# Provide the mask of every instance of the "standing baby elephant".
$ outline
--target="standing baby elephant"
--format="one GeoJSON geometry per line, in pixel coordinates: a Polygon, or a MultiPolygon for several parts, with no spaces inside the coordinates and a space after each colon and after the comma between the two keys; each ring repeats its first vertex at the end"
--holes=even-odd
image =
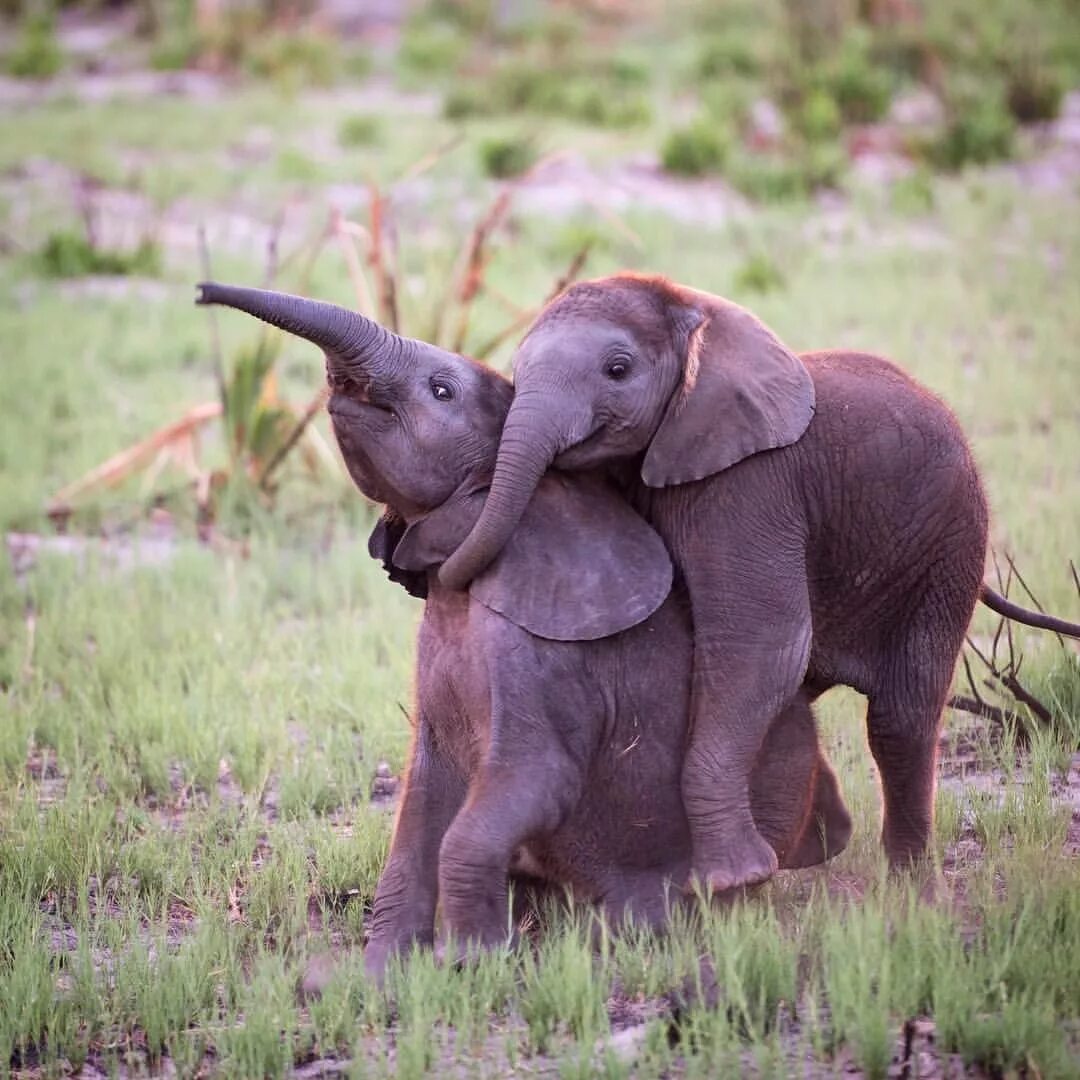
{"type": "MultiPolygon", "coordinates": [[[[892,864],[903,864],[924,854],[931,834],[938,721],[980,587],[987,543],[987,508],[976,467],[958,424],[946,406],[886,360],[845,351],[795,355],[749,312],[725,300],[656,278],[620,275],[573,286],[548,306],[525,337],[515,357],[515,392],[485,510],[469,536],[439,572],[443,583],[459,589],[485,567],[511,536],[548,466],[574,471],[605,467],[665,541],[688,586],[694,622],[693,726],[682,785],[693,838],[693,872],[719,890],[766,879],[777,866],[775,854],[753,823],[749,790],[750,771],[770,721],[803,685],[811,696],[843,683],[869,696],[868,739],[883,782],[885,850],[892,864]]],[[[1024,613],[983,587],[983,599],[1004,614],[1024,613]]]]}
{"type": "MultiPolygon", "coordinates": [[[[238,308],[319,344],[326,353],[333,427],[351,476],[363,492],[388,508],[369,545],[395,578],[427,598],[418,644],[415,734],[389,858],[377,887],[366,966],[379,977],[390,955],[414,942],[432,942],[437,904],[445,931],[460,944],[494,945],[508,937],[507,874],[514,865],[573,890],[617,920],[626,916],[660,924],[666,916],[668,888],[685,882],[690,866],[690,836],[679,787],[689,719],[693,641],[686,597],[672,590],[672,569],[664,543],[614,488],[601,478],[551,475],[538,479],[518,527],[496,561],[463,592],[447,589],[433,572],[462,541],[481,514],[512,389],[505,379],[481,365],[422,343],[398,337],[353,312],[281,294],[206,284],[199,300],[238,308]]],[[[808,696],[798,695],[768,729],[747,785],[754,826],[782,866],[810,865],[843,848],[851,826],[828,765],[820,758],[808,696]]]]}

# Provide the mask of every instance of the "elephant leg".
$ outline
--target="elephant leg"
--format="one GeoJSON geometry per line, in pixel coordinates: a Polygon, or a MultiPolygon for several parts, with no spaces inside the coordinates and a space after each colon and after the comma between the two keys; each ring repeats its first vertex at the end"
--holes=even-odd
{"type": "Polygon", "coordinates": [[[455,946],[465,954],[476,947],[493,948],[512,939],[508,903],[508,869],[516,849],[529,838],[554,831],[580,797],[581,775],[567,760],[557,764],[551,751],[527,760],[488,762],[471,785],[466,802],[444,837],[439,856],[439,887],[444,935],[454,938],[455,946]]]}
{"type": "Polygon", "coordinates": [[[832,858],[845,849],[850,839],[852,828],[852,819],[843,800],[834,771],[824,757],[819,754],[815,767],[813,796],[809,815],[798,838],[781,865],[793,869],[816,866],[832,858]]]}
{"type": "Polygon", "coordinates": [[[434,922],[438,896],[438,865],[439,849],[445,833],[464,800],[465,786],[463,779],[435,748],[428,724],[421,718],[413,748],[403,796],[399,806],[388,858],[376,888],[364,957],[365,971],[380,983],[391,956],[417,945],[430,945],[434,937],[434,922]]]}
{"type": "Polygon", "coordinates": [[[907,663],[885,689],[871,694],[867,717],[869,745],[881,778],[884,809],[882,839],[891,867],[901,868],[919,860],[927,851],[932,835],[937,756],[940,721],[952,674],[952,666],[938,665],[929,668],[907,663]]]}
{"type": "Polygon", "coordinates": [[[747,566],[737,553],[731,554],[705,578],[688,573],[694,621],[695,645],[691,735],[683,771],[683,795],[692,837],[692,875],[710,891],[721,891],[766,881],[778,867],[777,856],[754,823],[750,791],[751,775],[769,726],[798,693],[808,662],[811,640],[809,604],[801,561],[793,550],[787,554],[794,565],[785,567],[779,552],[768,567],[747,566]],[[730,583],[730,592],[717,590],[716,581],[730,583]]]}
{"type": "Polygon", "coordinates": [[[798,868],[815,865],[843,849],[850,837],[851,820],[842,799],[832,770],[821,754],[815,720],[808,693],[801,689],[789,704],[771,723],[761,747],[751,780],[751,803],[754,821],[759,831],[775,852],[781,868],[798,868]]]}

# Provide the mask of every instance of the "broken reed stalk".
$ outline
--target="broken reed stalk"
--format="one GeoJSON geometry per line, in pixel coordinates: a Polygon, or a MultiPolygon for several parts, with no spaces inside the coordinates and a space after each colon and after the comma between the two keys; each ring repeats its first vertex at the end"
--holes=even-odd
{"type": "Polygon", "coordinates": [[[396,290],[396,261],[393,257],[391,224],[388,219],[386,200],[376,185],[372,184],[370,188],[370,224],[371,240],[368,259],[374,275],[379,307],[379,321],[397,334],[399,330],[396,290]]]}
{"type": "Polygon", "coordinates": [[[451,351],[459,353],[463,351],[472,306],[483,285],[483,280],[489,260],[487,249],[491,235],[505,217],[511,203],[513,189],[509,187],[501,192],[471,232],[466,244],[464,262],[453,293],[458,305],[456,328],[448,346],[451,351]]]}

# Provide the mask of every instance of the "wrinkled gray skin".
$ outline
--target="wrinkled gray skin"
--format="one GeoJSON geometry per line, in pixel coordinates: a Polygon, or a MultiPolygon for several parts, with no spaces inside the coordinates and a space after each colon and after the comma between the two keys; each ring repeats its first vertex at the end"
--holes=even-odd
{"type": "MultiPolygon", "coordinates": [[[[522,522],[495,563],[463,593],[441,586],[434,569],[458,546],[481,512],[512,387],[482,365],[427,345],[391,336],[351,313],[278,295],[205,284],[201,301],[229,304],[315,341],[326,350],[333,427],[351,476],[363,493],[388,506],[368,545],[397,581],[427,598],[418,643],[415,732],[390,853],[376,891],[365,967],[378,978],[392,953],[433,939],[437,904],[444,930],[457,942],[488,947],[508,940],[507,878],[516,869],[571,888],[577,898],[595,903],[614,920],[629,917],[660,926],[668,916],[667,890],[686,881],[692,849],[679,786],[689,715],[692,642],[688,605],[681,587],[670,593],[671,569],[661,540],[602,478],[547,475],[536,485],[522,522]]],[[[782,866],[809,866],[844,848],[851,824],[830,769],[820,756],[808,698],[799,694],[768,729],[749,783],[753,821],[782,866]]]]}
{"type": "MultiPolygon", "coordinates": [[[[876,356],[838,351],[795,355],[750,313],[727,301],[659,279],[620,275],[571,287],[541,314],[515,354],[515,392],[485,510],[466,542],[441,568],[441,581],[458,589],[486,566],[513,532],[547,468],[578,471],[604,467],[665,541],[688,586],[695,629],[693,728],[682,785],[693,838],[693,873],[717,890],[762,881],[777,867],[776,855],[753,822],[748,780],[770,721],[801,689],[812,697],[839,683],[867,694],[869,743],[881,776],[884,798],[883,843],[893,866],[922,857],[931,835],[938,726],[959,650],[980,589],[987,543],[987,507],[976,468],[959,426],[946,406],[888,362],[876,356]]],[[[984,589],[984,599],[999,611],[1001,599],[984,589]]]]}

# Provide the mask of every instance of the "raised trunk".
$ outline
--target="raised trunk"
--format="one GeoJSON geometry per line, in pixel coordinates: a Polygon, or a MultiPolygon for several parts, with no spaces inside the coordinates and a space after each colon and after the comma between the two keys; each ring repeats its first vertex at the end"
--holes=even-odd
{"type": "Polygon", "coordinates": [[[483,511],[468,536],[439,570],[439,581],[450,589],[463,589],[488,566],[505,545],[520,521],[539,481],[563,446],[563,441],[541,402],[521,393],[513,402],[503,430],[494,476],[483,511]]]}
{"type": "Polygon", "coordinates": [[[222,305],[243,311],[272,325],[317,344],[324,350],[334,374],[346,374],[349,368],[359,366],[370,378],[379,375],[383,367],[394,362],[406,346],[416,344],[392,333],[363,315],[338,306],[280,292],[207,282],[197,285],[196,303],[222,305]]]}

